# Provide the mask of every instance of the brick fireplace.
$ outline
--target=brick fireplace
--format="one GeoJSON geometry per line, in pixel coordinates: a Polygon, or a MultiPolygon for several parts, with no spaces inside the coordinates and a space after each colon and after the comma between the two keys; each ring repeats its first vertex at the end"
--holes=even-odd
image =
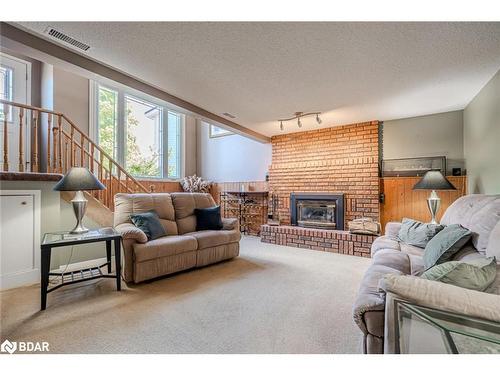
{"type": "Polygon", "coordinates": [[[361,256],[370,256],[370,247],[374,237],[367,235],[355,235],[343,230],[347,227],[347,222],[359,217],[370,217],[378,221],[380,216],[379,195],[379,121],[368,122],[276,136],[272,137],[272,164],[269,171],[269,189],[278,199],[278,212],[282,226],[262,225],[261,241],[282,245],[361,256]],[[297,206],[297,197],[318,197],[316,204],[297,206]],[[328,203],[330,197],[337,197],[335,203],[328,203]],[[307,209],[299,221],[300,209],[307,209]]]}
{"type": "Polygon", "coordinates": [[[272,162],[269,172],[269,190],[278,196],[278,210],[282,224],[291,224],[291,215],[290,198],[292,193],[321,192],[345,194],[344,216],[345,222],[357,218],[365,216],[379,220],[379,174],[378,170],[379,154],[379,121],[368,122],[276,136],[272,137],[272,162]]]}

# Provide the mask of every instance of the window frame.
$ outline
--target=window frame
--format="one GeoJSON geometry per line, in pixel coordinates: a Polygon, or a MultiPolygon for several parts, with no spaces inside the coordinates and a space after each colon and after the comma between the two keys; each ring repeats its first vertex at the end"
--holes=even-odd
{"type": "Polygon", "coordinates": [[[185,176],[185,134],[186,114],[173,107],[168,103],[159,99],[143,93],[134,89],[111,82],[90,80],[89,97],[89,118],[91,123],[89,129],[89,135],[92,140],[98,144],[99,124],[99,89],[100,87],[117,92],[117,112],[116,147],[116,161],[129,173],[135,178],[139,180],[162,180],[177,181],[185,176]],[[125,149],[127,148],[127,121],[125,113],[127,96],[133,98],[158,106],[161,111],[160,135],[162,139],[160,143],[162,148],[161,173],[160,177],[134,175],[127,170],[125,149]],[[179,143],[177,160],[178,162],[178,176],[172,177],[168,177],[168,112],[172,112],[179,116],[180,122],[179,143]]]}

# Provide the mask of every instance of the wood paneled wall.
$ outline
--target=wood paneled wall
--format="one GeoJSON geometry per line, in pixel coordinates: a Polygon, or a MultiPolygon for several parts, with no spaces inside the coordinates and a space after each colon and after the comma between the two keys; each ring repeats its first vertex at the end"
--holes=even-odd
{"type": "MultiPolygon", "coordinates": [[[[430,214],[428,209],[426,200],[431,191],[423,190],[412,190],[413,186],[420,180],[420,177],[386,177],[380,179],[380,190],[385,196],[384,203],[381,204],[381,213],[380,217],[383,231],[387,222],[394,221],[400,221],[405,217],[426,222],[430,220],[430,214]]],[[[439,220],[448,206],[456,199],[466,194],[466,176],[448,176],[449,181],[458,189],[454,191],[439,191],[437,192],[441,200],[441,207],[437,215],[439,220]]]]}
{"type": "Polygon", "coordinates": [[[177,181],[159,180],[155,180],[151,179],[149,180],[141,179],[139,180],[147,189],[151,190],[153,187],[153,192],[159,193],[164,192],[183,192],[182,188],[179,182],[177,181]]]}

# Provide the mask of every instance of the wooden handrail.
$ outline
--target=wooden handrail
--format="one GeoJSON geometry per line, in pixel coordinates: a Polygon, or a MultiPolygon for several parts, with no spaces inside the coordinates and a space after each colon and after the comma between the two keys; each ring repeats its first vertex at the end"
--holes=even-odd
{"type": "MultiPolygon", "coordinates": [[[[25,104],[0,99],[0,104],[4,105],[4,140],[3,171],[9,171],[9,164],[8,145],[9,141],[7,136],[8,114],[14,112],[8,107],[15,107],[19,109],[18,124],[19,138],[13,141],[18,141],[19,153],[19,171],[24,171],[24,161],[23,146],[25,141],[23,137],[23,126],[32,126],[34,131],[32,144],[34,148],[30,165],[27,170],[32,172],[39,171],[41,167],[39,160],[42,154],[40,148],[45,149],[46,160],[45,171],[50,172],[66,173],[71,167],[79,166],[88,167],[106,186],[108,190],[105,195],[97,192],[94,196],[106,207],[113,209],[113,195],[118,192],[148,192],[148,189],[131,175],[116,161],[86,134],[76,126],[74,122],[62,113],[25,104]],[[41,127],[41,114],[47,114],[46,139],[41,138],[38,131],[41,127]]],[[[12,120],[16,121],[15,116],[12,115],[12,120]]]]}

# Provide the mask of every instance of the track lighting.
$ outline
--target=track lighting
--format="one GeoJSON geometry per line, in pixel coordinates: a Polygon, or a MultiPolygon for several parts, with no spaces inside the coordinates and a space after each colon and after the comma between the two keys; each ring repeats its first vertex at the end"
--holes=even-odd
{"type": "Polygon", "coordinates": [[[310,112],[306,113],[302,112],[295,112],[293,117],[278,120],[280,125],[280,130],[283,131],[284,127],[283,122],[290,121],[296,119],[297,119],[297,124],[300,129],[302,127],[302,123],[301,119],[302,117],[311,116],[316,116],[316,122],[321,125],[322,121],[319,116],[322,112],[310,112]]]}

